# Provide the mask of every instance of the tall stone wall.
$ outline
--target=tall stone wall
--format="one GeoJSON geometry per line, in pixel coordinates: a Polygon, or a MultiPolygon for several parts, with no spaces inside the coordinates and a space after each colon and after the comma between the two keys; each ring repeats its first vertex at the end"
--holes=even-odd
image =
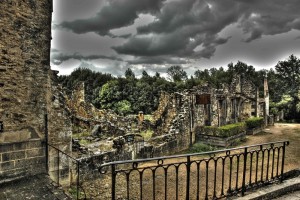
{"type": "MultiPolygon", "coordinates": [[[[53,90],[53,77],[50,68],[51,17],[52,13],[52,0],[41,0],[37,1],[27,0],[5,0],[0,3],[0,72],[0,123],[4,126],[0,133],[0,172],[1,180],[20,176],[24,176],[46,172],[45,131],[45,114],[50,113],[49,118],[49,138],[61,138],[57,136],[66,135],[69,139],[62,140],[70,144],[70,133],[65,128],[64,114],[54,111],[53,90]]],[[[70,149],[70,145],[66,148],[70,149]]]]}

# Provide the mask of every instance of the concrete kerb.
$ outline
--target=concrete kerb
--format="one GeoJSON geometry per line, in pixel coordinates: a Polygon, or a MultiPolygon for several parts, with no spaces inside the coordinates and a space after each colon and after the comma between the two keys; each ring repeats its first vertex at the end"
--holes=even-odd
{"type": "Polygon", "coordinates": [[[241,197],[232,197],[228,199],[235,200],[256,200],[273,199],[291,192],[300,190],[300,169],[289,171],[284,174],[285,180],[281,183],[278,182],[264,187],[258,188],[255,190],[247,192],[245,196],[241,197]]]}

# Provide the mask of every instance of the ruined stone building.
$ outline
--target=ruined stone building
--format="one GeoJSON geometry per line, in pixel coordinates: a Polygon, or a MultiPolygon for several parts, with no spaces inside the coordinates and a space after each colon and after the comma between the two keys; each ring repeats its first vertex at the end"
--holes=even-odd
{"type": "Polygon", "coordinates": [[[54,82],[57,73],[50,70],[50,64],[51,22],[52,8],[52,0],[46,0],[34,1],[26,0],[22,1],[16,0],[8,0],[6,1],[1,1],[0,8],[1,12],[0,29],[0,111],[0,181],[38,174],[46,172],[48,166],[50,174],[55,173],[54,165],[55,157],[54,151],[49,150],[49,160],[47,163],[46,141],[60,149],[66,152],[71,152],[71,123],[61,98],[61,94],[54,82]]]}
{"type": "Polygon", "coordinates": [[[156,134],[159,135],[152,141],[164,142],[175,141],[176,144],[170,146],[177,151],[184,150],[195,142],[195,128],[201,126],[219,126],[244,121],[248,118],[253,117],[264,117],[266,125],[269,120],[269,99],[267,79],[264,80],[264,96],[259,98],[259,90],[252,82],[239,75],[235,75],[230,85],[224,85],[220,88],[216,88],[212,85],[206,84],[187,90],[182,93],[176,93],[170,94],[166,93],[162,93],[158,110],[154,114],[154,118],[157,128],[156,134]]]}

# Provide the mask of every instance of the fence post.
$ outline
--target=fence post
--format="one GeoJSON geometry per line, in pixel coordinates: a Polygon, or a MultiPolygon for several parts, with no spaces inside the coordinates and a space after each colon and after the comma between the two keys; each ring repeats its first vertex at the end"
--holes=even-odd
{"type": "Polygon", "coordinates": [[[242,195],[243,197],[246,190],[245,181],[246,181],[245,178],[246,180],[246,175],[247,161],[247,154],[248,150],[247,152],[247,146],[244,151],[244,162],[243,173],[242,188],[242,195]]]}
{"type": "Polygon", "coordinates": [[[190,156],[187,156],[187,166],[186,164],[187,173],[186,188],[186,200],[189,200],[190,199],[189,196],[190,180],[190,168],[191,164],[190,160],[190,156]]]}

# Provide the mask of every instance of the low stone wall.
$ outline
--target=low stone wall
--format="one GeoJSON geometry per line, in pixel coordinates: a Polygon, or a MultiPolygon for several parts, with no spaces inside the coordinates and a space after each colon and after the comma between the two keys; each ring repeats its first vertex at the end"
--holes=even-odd
{"type": "Polygon", "coordinates": [[[11,179],[17,178],[25,176],[38,174],[42,173],[46,173],[45,147],[40,139],[33,140],[6,144],[0,144],[0,184],[2,179],[4,181],[8,181],[11,179]]]}
{"type": "Polygon", "coordinates": [[[263,127],[256,127],[258,128],[250,129],[249,129],[246,131],[247,135],[254,135],[263,131],[263,127]]]}
{"type": "Polygon", "coordinates": [[[205,144],[208,144],[214,146],[228,147],[242,139],[244,139],[246,135],[246,132],[245,132],[240,133],[240,134],[225,138],[213,136],[200,134],[196,136],[196,138],[197,142],[201,142],[205,144]]]}

